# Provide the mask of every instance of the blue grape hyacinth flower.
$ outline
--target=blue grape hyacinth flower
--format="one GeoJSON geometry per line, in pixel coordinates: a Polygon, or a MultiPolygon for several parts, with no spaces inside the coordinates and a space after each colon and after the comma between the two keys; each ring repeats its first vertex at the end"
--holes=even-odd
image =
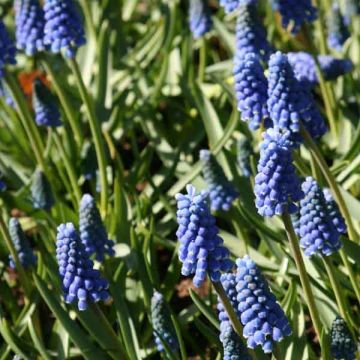
{"type": "Polygon", "coordinates": [[[328,14],[327,19],[328,34],[327,41],[329,48],[339,51],[341,51],[344,44],[346,40],[350,37],[350,33],[346,24],[343,16],[341,13],[338,5],[334,4],[331,10],[328,14]]]}
{"type": "Polygon", "coordinates": [[[311,0],[296,0],[298,1],[290,0],[271,0],[271,3],[274,10],[279,12],[282,18],[282,26],[286,29],[291,26],[290,30],[292,34],[296,34],[300,29],[303,24],[307,22],[313,22],[317,17],[317,9],[313,6],[311,0]]]}
{"type": "Polygon", "coordinates": [[[268,125],[267,94],[267,89],[268,85],[259,58],[254,54],[250,53],[245,55],[241,61],[235,61],[234,70],[235,92],[238,105],[238,110],[240,111],[242,120],[248,122],[250,129],[255,130],[259,128],[264,120],[265,125],[268,125]]]}
{"type": "Polygon", "coordinates": [[[260,215],[269,217],[283,214],[286,210],[290,213],[294,213],[297,209],[295,202],[298,202],[304,195],[301,189],[300,180],[296,174],[291,152],[292,148],[291,134],[289,131],[278,128],[269,128],[263,135],[263,140],[260,146],[260,159],[258,165],[258,173],[255,178],[255,185],[254,190],[256,198],[256,206],[260,215]]]}
{"type": "Polygon", "coordinates": [[[338,206],[333,197],[331,192],[329,188],[324,188],[323,190],[324,198],[325,196],[327,210],[332,221],[337,230],[340,234],[346,233],[347,229],[344,218],[342,216],[339,210],[338,206]]]}
{"type": "MultiPolygon", "coordinates": [[[[37,263],[37,258],[33,251],[27,238],[21,227],[19,220],[16,218],[10,218],[9,223],[9,234],[12,241],[20,262],[23,267],[27,268],[37,263]]],[[[10,254],[9,259],[9,264],[12,269],[16,268],[15,262],[12,256],[10,254]]]]}
{"type": "Polygon", "coordinates": [[[335,360],[355,360],[356,358],[357,346],[346,323],[344,319],[339,316],[333,321],[330,335],[331,341],[331,352],[335,360]]]}
{"type": "Polygon", "coordinates": [[[209,194],[211,205],[211,209],[215,211],[221,211],[219,210],[228,211],[231,207],[233,202],[239,195],[235,189],[233,185],[226,177],[226,175],[214,156],[213,156],[209,150],[200,150],[200,158],[203,163],[203,175],[206,182],[208,186],[209,194]]]}
{"type": "Polygon", "coordinates": [[[11,65],[16,64],[15,56],[16,52],[16,49],[14,44],[10,37],[8,32],[2,20],[0,18],[0,73],[0,77],[4,77],[4,72],[5,66],[9,64],[11,65]]]}
{"type": "Polygon", "coordinates": [[[238,139],[237,144],[237,162],[241,172],[244,177],[250,177],[252,173],[250,163],[250,158],[253,153],[253,150],[250,142],[247,137],[243,136],[242,136],[238,139]]]}
{"type": "Polygon", "coordinates": [[[38,125],[41,126],[57,127],[62,125],[60,112],[58,106],[56,97],[51,93],[49,88],[38,78],[33,81],[33,92],[32,103],[35,114],[35,120],[38,125]]]}
{"type": "Polygon", "coordinates": [[[340,234],[331,217],[328,205],[323,192],[316,182],[312,177],[307,177],[301,186],[305,196],[300,202],[300,212],[299,225],[294,228],[300,239],[300,245],[304,250],[305,255],[309,257],[313,255],[328,256],[337,251],[343,246],[340,240],[340,234]]]}
{"type": "Polygon", "coordinates": [[[110,298],[108,291],[109,286],[108,281],[102,278],[99,270],[94,269],[93,261],[87,255],[85,249],[75,228],[72,223],[61,224],[57,229],[56,254],[59,267],[59,271],[62,282],[65,302],[69,304],[77,300],[78,304],[78,309],[82,311],[86,310],[89,302],[97,302],[101,300],[105,301],[110,298]]]}
{"type": "Polygon", "coordinates": [[[244,5],[248,5],[255,4],[259,1],[257,0],[220,0],[220,4],[223,8],[224,6],[224,11],[227,13],[229,13],[237,9],[238,9],[239,6],[244,5]]]}
{"type": "Polygon", "coordinates": [[[41,170],[37,169],[34,173],[30,190],[31,190],[32,201],[34,208],[39,209],[50,210],[53,206],[55,202],[51,186],[45,174],[41,170]]]}
{"type": "Polygon", "coordinates": [[[221,271],[225,272],[230,270],[234,264],[229,258],[230,252],[223,244],[223,240],[218,234],[219,231],[215,223],[215,218],[211,215],[208,200],[208,191],[203,191],[200,193],[196,193],[196,189],[191,185],[187,185],[187,194],[176,194],[177,206],[177,219],[179,226],[176,234],[180,242],[179,253],[179,258],[182,263],[181,275],[188,276],[195,273],[193,281],[194,285],[199,288],[206,278],[206,274],[209,274],[211,280],[216,282],[220,281],[221,271]]]}
{"type": "Polygon", "coordinates": [[[289,322],[284,312],[276,300],[270,289],[266,280],[250,257],[246,255],[245,257],[236,260],[237,269],[236,276],[236,286],[238,306],[238,310],[240,314],[240,319],[243,325],[243,335],[247,340],[247,346],[252,349],[260,345],[265,353],[272,353],[274,342],[279,342],[287,336],[290,336],[292,332],[289,322]]]}
{"type": "Polygon", "coordinates": [[[108,239],[107,233],[94,199],[90,194],[84,194],[80,202],[79,219],[80,237],[83,244],[84,244],[85,250],[88,255],[96,254],[96,261],[103,261],[105,254],[112,256],[116,253],[113,248],[114,242],[108,239]]]}
{"type": "Polygon", "coordinates": [[[189,9],[189,23],[190,29],[195,39],[202,37],[205,34],[210,31],[212,26],[212,22],[210,10],[208,6],[207,0],[190,0],[189,9]]]}
{"type": "Polygon", "coordinates": [[[72,0],[45,0],[44,7],[45,16],[44,39],[44,43],[50,46],[51,53],[58,53],[63,49],[67,58],[75,58],[77,48],[85,44],[86,42],[82,20],[74,1],[72,0]]]}
{"type": "Polygon", "coordinates": [[[313,138],[317,138],[323,135],[327,129],[324,120],[316,106],[310,87],[306,86],[297,79],[286,55],[279,52],[277,52],[270,57],[269,65],[268,88],[268,99],[267,104],[270,117],[274,125],[292,132],[294,141],[300,141],[301,138],[299,134],[301,122],[313,138]]]}
{"type": "Polygon", "coordinates": [[[164,351],[163,341],[167,344],[172,351],[176,352],[179,347],[175,329],[171,319],[170,311],[167,303],[163,295],[156,291],[153,295],[151,301],[151,315],[152,323],[154,331],[154,336],[156,345],[159,352],[164,351]]]}
{"type": "Polygon", "coordinates": [[[15,4],[16,28],[16,45],[19,50],[23,50],[27,56],[33,56],[34,54],[45,50],[44,39],[44,27],[45,25],[44,12],[40,4],[39,0],[15,0],[19,4],[15,4]]]}

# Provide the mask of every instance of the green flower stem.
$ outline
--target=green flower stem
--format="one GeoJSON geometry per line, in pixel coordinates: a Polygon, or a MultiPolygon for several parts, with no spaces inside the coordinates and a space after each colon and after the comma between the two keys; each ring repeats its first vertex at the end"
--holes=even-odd
{"type": "Polygon", "coordinates": [[[350,239],[356,242],[359,242],[359,237],[353,226],[352,220],[338,185],[329,168],[327,164],[316,144],[308,132],[302,124],[300,126],[300,132],[306,144],[309,149],[313,154],[317,164],[321,170],[328,184],[331,189],[333,194],[342,214],[345,219],[347,226],[350,239]]]}
{"type": "Polygon", "coordinates": [[[201,83],[203,82],[205,77],[206,59],[206,41],[204,37],[203,36],[200,40],[199,57],[199,61],[198,74],[199,82],[201,83]]]}
{"type": "Polygon", "coordinates": [[[107,212],[108,198],[108,189],[106,167],[106,158],[104,140],[103,141],[101,126],[95,116],[95,112],[91,100],[84,83],[77,63],[75,59],[70,59],[69,62],[72,71],[76,79],[77,86],[78,86],[81,97],[84,103],[89,122],[92,135],[94,141],[97,160],[99,167],[100,176],[101,184],[101,212],[103,217],[105,217],[107,212]]]}
{"type": "Polygon", "coordinates": [[[306,303],[307,303],[315,331],[319,339],[321,339],[322,327],[316,306],[314,296],[311,287],[309,279],[305,266],[299,245],[299,243],[293,227],[291,219],[287,211],[282,215],[282,219],[285,227],[289,242],[291,251],[294,258],[299,275],[302,287],[304,292],[306,303]]]}
{"type": "Polygon", "coordinates": [[[360,284],[356,276],[353,271],[350,263],[344,250],[342,249],[339,251],[340,255],[340,256],[344,265],[347,270],[349,278],[355,292],[357,299],[357,300],[360,305],[360,284]]]}

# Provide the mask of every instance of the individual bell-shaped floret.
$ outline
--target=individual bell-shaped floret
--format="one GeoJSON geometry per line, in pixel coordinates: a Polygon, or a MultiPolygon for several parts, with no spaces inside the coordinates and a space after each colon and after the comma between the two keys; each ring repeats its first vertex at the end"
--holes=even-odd
{"type": "Polygon", "coordinates": [[[112,256],[116,253],[113,251],[114,242],[108,239],[107,233],[94,199],[90,194],[84,194],[81,200],[79,214],[80,237],[83,244],[88,255],[96,254],[96,261],[103,261],[105,254],[112,256]]]}
{"type": "Polygon", "coordinates": [[[331,341],[331,352],[333,356],[334,360],[355,360],[356,358],[357,346],[345,321],[339,316],[333,321],[330,335],[331,341]]]}
{"type": "Polygon", "coordinates": [[[297,209],[295,202],[298,202],[304,195],[301,189],[300,180],[296,174],[291,152],[293,144],[290,139],[291,133],[285,129],[285,131],[275,127],[267,130],[263,135],[263,140],[260,146],[260,157],[257,169],[258,173],[255,178],[255,185],[254,190],[256,198],[256,206],[260,215],[269,217],[283,214],[286,210],[290,213],[294,213],[297,209]]]}
{"type": "Polygon", "coordinates": [[[250,177],[252,173],[251,168],[250,162],[250,158],[253,153],[253,148],[252,150],[251,144],[248,138],[244,136],[242,136],[238,139],[237,144],[237,162],[241,172],[243,176],[248,177],[250,177]]]}
{"type": "Polygon", "coordinates": [[[93,262],[86,253],[85,249],[75,228],[72,223],[60,224],[57,229],[56,254],[59,267],[59,271],[62,282],[64,296],[66,303],[71,303],[76,300],[78,304],[78,309],[82,311],[86,310],[89,302],[97,302],[101,300],[105,301],[111,298],[107,290],[109,286],[108,281],[102,278],[99,270],[94,269],[93,262]]]}
{"type": "Polygon", "coordinates": [[[209,32],[212,26],[212,22],[210,10],[208,6],[207,0],[190,0],[189,7],[189,26],[194,38],[196,39],[201,37],[208,32],[209,32]]]}
{"type": "Polygon", "coordinates": [[[170,311],[167,303],[164,297],[161,293],[155,291],[151,300],[151,315],[152,323],[154,331],[154,336],[157,348],[159,352],[164,351],[163,342],[165,342],[172,351],[175,352],[178,350],[179,346],[177,338],[175,329],[173,323],[171,319],[170,311]]]}
{"type": "MultiPolygon", "coordinates": [[[[15,249],[17,253],[19,261],[24,268],[27,268],[37,263],[37,258],[33,251],[27,238],[21,227],[19,220],[16,218],[10,218],[9,223],[9,234],[12,241],[15,249]]],[[[11,268],[15,269],[16,265],[14,259],[10,254],[9,259],[9,264],[11,268]]]]}
{"type": "Polygon", "coordinates": [[[344,18],[341,13],[338,5],[334,4],[331,10],[328,14],[327,19],[328,34],[327,41],[329,47],[334,50],[341,51],[343,46],[345,42],[350,36],[350,34],[345,22],[344,18]]]}
{"type": "Polygon", "coordinates": [[[4,77],[4,70],[6,65],[10,64],[15,64],[16,62],[15,58],[16,50],[15,46],[12,40],[11,40],[7,30],[2,20],[0,18],[0,77],[4,77]]]}
{"type": "Polygon", "coordinates": [[[218,234],[219,231],[215,223],[215,218],[211,215],[209,205],[207,192],[196,193],[196,189],[191,185],[187,185],[187,194],[176,194],[177,206],[177,219],[179,226],[176,234],[180,242],[179,253],[179,258],[182,263],[182,269],[181,271],[184,276],[195,274],[193,281],[195,286],[199,287],[205,280],[208,273],[211,280],[217,283],[220,279],[221,273],[228,271],[232,268],[233,264],[229,258],[230,252],[223,244],[223,240],[218,234]]]}
{"type": "Polygon", "coordinates": [[[215,211],[224,210],[222,211],[227,211],[230,209],[233,202],[238,196],[238,193],[235,189],[231,182],[227,179],[225,174],[223,170],[220,165],[210,151],[206,150],[200,150],[200,158],[203,162],[203,175],[206,182],[208,186],[211,205],[211,209],[215,211]]]}
{"type": "Polygon", "coordinates": [[[77,48],[85,44],[86,42],[85,35],[83,27],[83,23],[77,8],[76,3],[72,0],[45,0],[44,5],[45,18],[44,39],[44,43],[50,46],[51,52],[58,53],[63,49],[67,58],[75,58],[77,48]]]}
{"type": "Polygon", "coordinates": [[[39,209],[50,210],[53,206],[55,202],[50,183],[49,182],[45,174],[41,170],[37,169],[34,173],[30,190],[31,190],[32,201],[34,208],[39,209]]]}
{"type": "Polygon", "coordinates": [[[258,0],[220,0],[220,5],[224,7],[224,11],[227,13],[229,13],[239,8],[239,6],[244,5],[250,5],[257,4],[258,0]]]}

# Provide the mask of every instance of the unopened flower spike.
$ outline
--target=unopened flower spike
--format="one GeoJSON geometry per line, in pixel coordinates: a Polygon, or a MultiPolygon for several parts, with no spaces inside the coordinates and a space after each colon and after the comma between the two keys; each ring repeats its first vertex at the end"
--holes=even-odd
{"type": "Polygon", "coordinates": [[[44,43],[50,47],[51,52],[56,54],[63,50],[66,57],[70,58],[74,58],[76,54],[76,50],[81,46],[85,44],[86,42],[82,19],[81,18],[76,3],[72,0],[45,0],[44,5],[44,10],[45,14],[44,43]]]}
{"type": "Polygon", "coordinates": [[[304,250],[306,256],[318,255],[321,256],[327,256],[339,250],[342,246],[340,239],[340,233],[335,223],[343,229],[343,228],[339,222],[339,218],[336,219],[331,216],[334,205],[327,201],[322,190],[312,177],[307,177],[301,186],[305,196],[300,202],[300,215],[298,225],[293,226],[300,239],[300,245],[304,250]]]}
{"type": "Polygon", "coordinates": [[[263,133],[263,140],[260,146],[260,157],[257,169],[258,172],[255,178],[255,185],[254,190],[256,198],[256,206],[260,215],[270,217],[283,214],[286,211],[293,214],[297,209],[295,203],[299,201],[304,195],[301,189],[300,180],[296,174],[291,152],[293,145],[290,132],[276,127],[269,129],[263,133]]]}
{"type": "Polygon", "coordinates": [[[345,19],[341,13],[338,5],[334,4],[331,10],[328,14],[327,19],[328,34],[327,41],[329,47],[334,50],[341,51],[344,44],[346,40],[350,37],[350,33],[346,24],[345,23],[345,19]]]}
{"type": "Polygon", "coordinates": [[[14,44],[10,37],[8,32],[2,20],[0,18],[0,73],[0,77],[4,77],[4,70],[6,65],[11,65],[16,64],[15,56],[16,52],[16,49],[14,44]]]}
{"type": "Polygon", "coordinates": [[[331,352],[333,356],[334,360],[356,360],[357,345],[353,338],[349,329],[344,319],[339,316],[338,315],[334,321],[333,321],[330,335],[331,341],[331,352]]]}
{"type": "Polygon", "coordinates": [[[259,57],[253,53],[245,54],[241,61],[235,61],[233,73],[234,73],[235,88],[235,92],[237,100],[238,108],[242,120],[248,122],[250,130],[255,130],[259,128],[264,120],[264,125],[269,125],[269,116],[267,108],[267,89],[268,85],[259,57]]]}
{"type": "Polygon", "coordinates": [[[46,176],[42,171],[38,169],[34,173],[30,190],[31,190],[32,201],[34,208],[39,209],[50,210],[53,206],[55,202],[50,183],[49,182],[46,176]]]}
{"type": "Polygon", "coordinates": [[[252,173],[251,168],[250,162],[250,158],[253,153],[253,150],[250,142],[247,137],[243,136],[242,136],[238,139],[237,144],[237,162],[241,172],[243,176],[248,177],[250,177],[252,173]]]}
{"type": "Polygon", "coordinates": [[[39,0],[15,0],[16,32],[16,45],[19,50],[23,50],[27,56],[32,56],[37,53],[45,50],[44,39],[44,27],[45,25],[44,12],[40,4],[39,0]]]}
{"type": "Polygon", "coordinates": [[[232,268],[233,264],[229,258],[230,252],[223,244],[223,240],[218,234],[219,231],[215,223],[215,218],[211,215],[209,205],[207,192],[196,193],[196,189],[191,185],[187,185],[187,194],[176,194],[177,206],[177,219],[179,226],[176,234],[180,242],[179,253],[179,258],[182,263],[182,275],[187,276],[195,274],[193,281],[194,285],[198,287],[205,281],[207,273],[211,280],[217,282],[220,280],[221,272],[229,271],[232,268]]]}
{"type": "Polygon", "coordinates": [[[312,4],[312,0],[271,0],[271,3],[274,10],[279,12],[282,18],[282,25],[284,29],[288,29],[291,25],[290,30],[292,34],[296,34],[300,29],[302,25],[308,22],[313,22],[317,17],[317,10],[312,4]]]}
{"type": "Polygon", "coordinates": [[[203,174],[205,181],[208,186],[211,205],[211,209],[215,211],[221,211],[219,210],[227,211],[230,209],[233,202],[238,196],[238,193],[235,189],[233,185],[226,177],[225,173],[216,159],[209,150],[200,150],[200,158],[203,162],[203,174]]]}
{"type": "Polygon", "coordinates": [[[252,5],[257,4],[258,0],[220,0],[220,5],[224,7],[224,11],[227,13],[229,13],[233,11],[238,9],[240,5],[252,5]]]}
{"type": "MultiPolygon", "coordinates": [[[[10,218],[9,223],[9,234],[12,241],[20,262],[23,267],[27,268],[37,263],[37,258],[33,251],[27,238],[21,227],[19,220],[16,218],[10,218]]],[[[16,267],[15,261],[11,255],[9,257],[9,264],[11,268],[15,269],[16,267]]]]}
{"type": "Polygon", "coordinates": [[[33,107],[35,114],[35,120],[38,125],[42,126],[57,127],[62,125],[60,118],[60,112],[58,106],[56,97],[52,94],[49,88],[38,78],[36,78],[33,83],[33,94],[32,101],[33,107]]]}
{"type": "Polygon", "coordinates": [[[90,194],[85,194],[81,200],[79,214],[80,237],[83,244],[88,255],[96,254],[96,261],[103,261],[105,254],[112,256],[116,253],[113,251],[114,242],[109,239],[94,199],[90,194]]]}
{"type": "Polygon", "coordinates": [[[163,341],[167,344],[171,350],[176,352],[179,347],[178,343],[175,329],[171,319],[171,316],[168,305],[163,295],[156,291],[153,295],[151,302],[151,315],[152,323],[154,331],[154,336],[156,345],[159,352],[164,351],[163,341]]]}
{"type": "Polygon", "coordinates": [[[190,0],[189,9],[189,26],[194,38],[196,39],[201,37],[208,32],[209,32],[212,26],[212,22],[210,10],[208,5],[207,0],[190,0]]]}
{"type": "Polygon", "coordinates": [[[97,302],[101,300],[105,301],[110,298],[108,291],[109,286],[108,281],[102,278],[99,270],[94,269],[93,262],[86,253],[85,249],[75,228],[72,223],[61,224],[57,229],[56,254],[59,267],[59,271],[62,283],[65,302],[70,304],[77,300],[78,308],[81,312],[88,308],[89,302],[97,302]]]}

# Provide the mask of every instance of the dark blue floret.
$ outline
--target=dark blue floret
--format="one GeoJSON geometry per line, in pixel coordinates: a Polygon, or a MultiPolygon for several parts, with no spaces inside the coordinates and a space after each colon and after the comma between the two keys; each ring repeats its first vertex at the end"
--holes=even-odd
{"type": "Polygon", "coordinates": [[[45,25],[44,12],[38,0],[15,0],[19,3],[15,5],[16,25],[16,44],[17,48],[24,51],[29,56],[31,56],[38,52],[45,51],[44,38],[44,27],[45,25]]]}
{"type": "Polygon", "coordinates": [[[232,268],[233,264],[229,257],[229,250],[223,246],[223,240],[218,234],[219,231],[215,223],[215,218],[211,215],[208,200],[208,193],[204,191],[198,194],[192,185],[187,185],[187,195],[179,194],[176,195],[177,205],[177,218],[179,226],[176,234],[180,242],[179,253],[179,259],[183,263],[181,272],[185,276],[196,274],[193,280],[194,286],[199,287],[205,280],[208,273],[211,280],[217,282],[220,280],[221,272],[229,271],[232,268]]]}
{"type": "Polygon", "coordinates": [[[272,48],[267,40],[267,35],[266,30],[259,17],[256,2],[253,4],[242,4],[239,6],[239,10],[236,27],[236,46],[235,61],[242,61],[245,55],[251,53],[255,54],[262,60],[267,61],[272,52],[272,48]]]}
{"type": "Polygon", "coordinates": [[[60,118],[60,113],[57,102],[55,96],[51,93],[49,88],[38,78],[34,80],[33,87],[33,96],[32,101],[33,107],[35,114],[35,120],[38,125],[42,126],[57,127],[62,125],[60,118]]]}
{"type": "Polygon", "coordinates": [[[256,55],[251,53],[245,55],[241,61],[235,61],[234,69],[235,91],[238,104],[238,108],[241,113],[241,119],[249,123],[250,129],[254,130],[258,129],[263,121],[267,122],[268,117],[267,102],[267,80],[265,77],[264,72],[259,59],[256,55]]]}
{"type": "Polygon", "coordinates": [[[94,265],[92,260],[88,256],[77,232],[72,223],[58,225],[57,243],[56,241],[57,250],[56,250],[60,276],[62,281],[64,296],[66,303],[71,303],[76,300],[78,303],[78,309],[82,311],[86,310],[89,302],[97,302],[101,300],[107,301],[110,296],[108,292],[108,281],[102,278],[99,270],[94,269],[94,265]]]}
{"type": "Polygon", "coordinates": [[[210,31],[212,25],[212,21],[209,6],[208,8],[207,0],[190,0],[189,11],[189,23],[190,29],[195,39],[202,37],[205,34],[210,31]]]}
{"type": "Polygon", "coordinates": [[[163,341],[167,344],[172,351],[176,352],[179,347],[174,326],[172,322],[169,308],[167,303],[165,299],[162,294],[158,292],[154,292],[153,296],[151,300],[151,315],[152,323],[154,331],[154,336],[157,348],[159,352],[164,351],[163,341]]]}
{"type": "Polygon", "coordinates": [[[350,36],[350,34],[345,22],[344,18],[341,13],[338,5],[334,4],[331,10],[328,15],[327,19],[328,33],[327,42],[329,47],[334,50],[341,51],[343,46],[345,42],[350,36]]]}
{"type": "Polygon", "coordinates": [[[7,188],[7,187],[6,183],[2,180],[0,178],[0,192],[2,192],[6,190],[7,188]]]}
{"type": "Polygon", "coordinates": [[[290,25],[290,30],[292,34],[296,34],[304,23],[314,21],[317,17],[317,9],[313,6],[311,0],[271,0],[271,2],[273,9],[281,14],[282,20],[282,25],[286,30],[290,25]]]}
{"type": "Polygon", "coordinates": [[[297,79],[286,55],[277,52],[271,56],[269,63],[268,92],[268,99],[267,104],[270,117],[274,125],[292,132],[294,141],[300,141],[299,131],[301,122],[313,138],[321,137],[327,130],[323,119],[319,111],[316,106],[310,87],[297,79]]]}
{"type": "Polygon", "coordinates": [[[243,136],[238,139],[237,144],[237,162],[241,172],[243,176],[248,177],[250,177],[252,172],[251,173],[250,158],[253,153],[250,141],[244,136],[243,136]]]}
{"type": "Polygon", "coordinates": [[[225,174],[223,170],[220,166],[215,157],[207,150],[200,150],[200,158],[203,162],[203,175],[206,182],[208,186],[211,205],[211,209],[215,211],[223,210],[224,211],[228,211],[231,207],[234,200],[238,197],[238,193],[235,189],[232,183],[227,179],[225,174]]]}
{"type": "Polygon", "coordinates": [[[323,191],[312,177],[307,177],[302,186],[305,196],[300,202],[300,216],[299,225],[295,228],[300,239],[300,245],[304,250],[306,256],[318,255],[321,256],[327,256],[339,250],[342,246],[340,239],[340,234],[334,222],[339,223],[331,217],[329,205],[325,198],[323,191]]]}
{"type": "Polygon", "coordinates": [[[81,198],[79,218],[80,236],[86,252],[89,256],[95,253],[97,261],[103,261],[105,254],[112,256],[116,253],[113,251],[114,241],[109,240],[98,209],[97,209],[94,198],[90,194],[86,194],[81,198]]]}
{"type": "Polygon", "coordinates": [[[326,202],[327,209],[330,217],[333,223],[337,230],[340,234],[345,233],[347,232],[347,228],[345,222],[345,221],[340,212],[338,206],[333,197],[329,188],[324,188],[323,191],[326,202]]]}
{"type": "Polygon", "coordinates": [[[256,206],[260,215],[270,217],[276,215],[282,215],[286,209],[289,213],[293,213],[298,209],[294,203],[299,201],[304,195],[300,186],[300,181],[295,172],[291,152],[293,145],[290,139],[291,135],[290,131],[284,131],[278,128],[269,128],[263,135],[263,140],[260,146],[260,159],[258,165],[258,173],[255,178],[255,185],[254,190],[256,198],[256,206]]]}
{"type": "Polygon", "coordinates": [[[34,208],[39,209],[50,210],[53,206],[55,202],[53,194],[51,188],[51,186],[45,174],[40,170],[36,170],[33,176],[31,187],[31,192],[32,200],[34,208]]]}
{"type": "Polygon", "coordinates": [[[15,57],[16,51],[15,46],[13,42],[10,38],[6,28],[2,20],[0,18],[0,77],[4,77],[4,69],[7,64],[15,64],[16,62],[15,57]]]}
{"type": "Polygon", "coordinates": [[[357,346],[345,321],[339,316],[333,321],[330,335],[331,339],[331,350],[334,360],[355,360],[356,358],[357,346]]]}
{"type": "Polygon", "coordinates": [[[238,9],[239,6],[244,5],[252,5],[257,4],[258,0],[220,0],[220,5],[224,7],[224,11],[227,13],[229,13],[237,9],[238,9]]]}
{"type": "Polygon", "coordinates": [[[260,345],[265,353],[271,353],[273,349],[273,342],[279,342],[285,337],[291,335],[292,331],[287,318],[270,289],[267,282],[256,265],[248,255],[243,258],[237,259],[236,263],[237,267],[236,280],[236,286],[238,306],[238,310],[240,314],[240,319],[243,325],[243,335],[247,340],[248,347],[252,349],[260,345]]]}
{"type": "MultiPolygon", "coordinates": [[[[27,268],[37,263],[37,258],[33,251],[27,238],[21,227],[21,226],[17,218],[11,218],[9,221],[9,234],[12,241],[20,262],[23,267],[27,268]]],[[[16,265],[14,260],[10,254],[9,259],[9,264],[11,268],[15,269],[16,265]]]]}
{"type": "Polygon", "coordinates": [[[86,42],[82,21],[77,8],[73,0],[45,0],[44,6],[45,20],[46,21],[44,31],[45,35],[44,39],[44,43],[50,46],[51,52],[58,53],[63,49],[67,58],[74,58],[76,53],[77,48],[85,44],[86,42]]]}

